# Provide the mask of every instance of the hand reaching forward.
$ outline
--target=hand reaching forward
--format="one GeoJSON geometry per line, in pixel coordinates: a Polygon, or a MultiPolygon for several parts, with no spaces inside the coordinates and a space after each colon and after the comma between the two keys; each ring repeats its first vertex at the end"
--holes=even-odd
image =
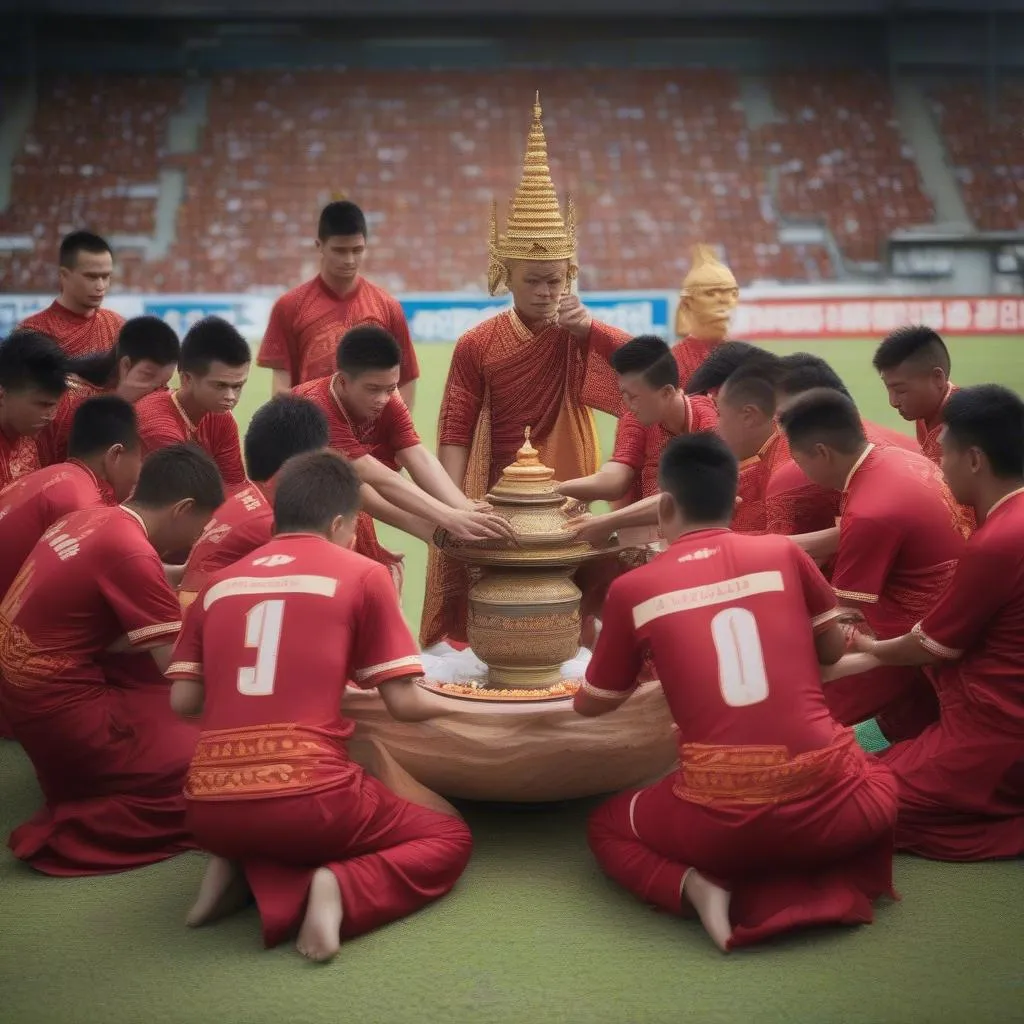
{"type": "Polygon", "coordinates": [[[453,538],[465,542],[493,540],[500,540],[516,542],[516,534],[511,524],[506,520],[493,512],[473,509],[455,509],[444,527],[453,538]]]}
{"type": "Polygon", "coordinates": [[[588,336],[591,328],[592,317],[577,295],[565,295],[560,300],[558,309],[557,324],[579,338],[584,339],[588,336]]]}
{"type": "Polygon", "coordinates": [[[606,545],[615,531],[613,527],[609,527],[604,517],[585,514],[569,520],[566,525],[566,529],[572,534],[575,540],[591,544],[594,547],[602,547],[606,545]]]}

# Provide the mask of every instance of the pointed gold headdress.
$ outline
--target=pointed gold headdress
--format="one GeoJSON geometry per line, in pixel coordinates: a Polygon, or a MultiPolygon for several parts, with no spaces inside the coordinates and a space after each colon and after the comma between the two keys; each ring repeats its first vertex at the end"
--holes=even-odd
{"type": "Polygon", "coordinates": [[[694,245],[692,265],[682,284],[682,295],[690,294],[692,290],[710,286],[723,285],[735,287],[736,281],[730,269],[720,260],[712,247],[705,244],[694,245]]]}
{"type": "Polygon", "coordinates": [[[511,259],[550,261],[566,259],[570,260],[570,280],[576,275],[575,211],[571,195],[566,198],[566,215],[563,219],[548,164],[547,146],[538,91],[533,108],[533,117],[528,136],[521,181],[510,203],[505,232],[499,236],[497,228],[497,205],[493,203],[490,222],[488,283],[490,295],[499,294],[507,287],[507,268],[504,261],[511,259]]]}

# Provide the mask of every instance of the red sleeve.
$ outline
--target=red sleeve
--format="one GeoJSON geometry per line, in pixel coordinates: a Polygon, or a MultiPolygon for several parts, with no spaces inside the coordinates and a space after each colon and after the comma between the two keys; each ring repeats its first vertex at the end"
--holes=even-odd
{"type": "Polygon", "coordinates": [[[630,599],[621,585],[625,578],[613,583],[608,592],[602,615],[602,624],[593,656],[587,668],[586,678],[580,692],[599,699],[617,702],[624,700],[636,687],[638,674],[642,665],[643,650],[634,628],[630,599]]]}
{"type": "Polygon", "coordinates": [[[600,356],[607,361],[616,350],[630,340],[630,336],[621,330],[592,318],[590,331],[587,338],[588,346],[593,353],[600,356]]]}
{"type": "Polygon", "coordinates": [[[420,378],[420,370],[416,353],[410,335],[406,318],[400,302],[393,298],[389,304],[389,320],[388,329],[398,343],[402,353],[401,369],[399,382],[400,386],[420,378]]]}
{"type": "Polygon", "coordinates": [[[348,675],[360,688],[369,689],[387,681],[423,674],[420,651],[403,617],[395,587],[388,572],[383,566],[375,565],[364,578],[362,584],[362,600],[357,616],[352,659],[348,675]]]}
{"type": "Polygon", "coordinates": [[[439,444],[470,448],[482,406],[485,387],[482,370],[477,358],[476,349],[471,339],[465,337],[457,342],[452,357],[439,416],[439,444]]]}
{"type": "Polygon", "coordinates": [[[985,550],[984,546],[969,542],[959,561],[952,580],[933,608],[912,630],[925,648],[937,657],[955,660],[981,639],[994,616],[1016,593],[1019,583],[1016,573],[1008,570],[1006,557],[1001,550],[985,550]]]}
{"type": "Polygon", "coordinates": [[[627,412],[619,418],[616,430],[614,448],[610,461],[617,462],[627,466],[639,474],[645,465],[648,431],[632,413],[627,412]]]}
{"type": "Polygon", "coordinates": [[[99,568],[98,583],[100,591],[124,629],[131,647],[143,648],[165,644],[172,641],[181,628],[181,609],[175,594],[167,581],[163,565],[154,551],[152,554],[137,554],[115,560],[99,568]]]}
{"type": "Polygon", "coordinates": [[[903,537],[902,530],[881,519],[869,519],[846,512],[842,517],[839,542],[832,578],[832,584],[836,594],[842,600],[868,604],[877,603],[901,545],[903,537]]]}
{"type": "Polygon", "coordinates": [[[395,393],[391,399],[385,413],[388,417],[385,443],[392,451],[396,453],[408,448],[414,447],[422,443],[407,407],[399,394],[395,393]]]}
{"type": "Polygon", "coordinates": [[[237,424],[232,413],[222,413],[211,416],[211,454],[219,469],[225,485],[231,489],[248,484],[241,450],[241,446],[237,424]]]}
{"type": "Polygon", "coordinates": [[[840,613],[834,590],[809,555],[796,545],[791,543],[802,590],[805,606],[815,634],[828,627],[840,613]]]}
{"type": "Polygon", "coordinates": [[[297,351],[297,341],[293,332],[294,311],[292,307],[292,298],[289,293],[280,297],[272,308],[267,328],[261,343],[257,359],[258,366],[278,370],[290,371],[294,382],[298,369],[293,365],[294,355],[297,351]]]}
{"type": "Polygon", "coordinates": [[[194,679],[201,680],[203,676],[203,627],[205,619],[205,612],[202,598],[201,593],[184,614],[184,622],[173,649],[170,664],[165,674],[169,679],[194,679]]]}

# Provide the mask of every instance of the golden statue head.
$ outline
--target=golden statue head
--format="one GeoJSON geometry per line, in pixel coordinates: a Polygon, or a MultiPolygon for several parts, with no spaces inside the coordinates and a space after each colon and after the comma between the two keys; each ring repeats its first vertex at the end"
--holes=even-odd
{"type": "Polygon", "coordinates": [[[726,265],[721,262],[709,245],[698,244],[694,248],[693,263],[683,282],[676,318],[676,335],[681,338],[689,336],[708,341],[723,341],[728,335],[731,316],[739,302],[739,289],[735,277],[726,265]]]}
{"type": "Polygon", "coordinates": [[[563,218],[548,165],[547,147],[538,92],[534,105],[521,180],[510,203],[504,232],[499,235],[496,203],[492,208],[489,236],[488,290],[491,295],[505,294],[511,289],[517,306],[532,319],[547,319],[557,314],[558,302],[577,274],[576,253],[575,214],[571,195],[566,198],[566,214],[563,218]]]}

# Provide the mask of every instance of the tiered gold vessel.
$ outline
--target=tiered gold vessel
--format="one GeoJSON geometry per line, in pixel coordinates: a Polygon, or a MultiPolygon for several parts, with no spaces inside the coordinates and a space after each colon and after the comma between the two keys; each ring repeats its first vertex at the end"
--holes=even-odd
{"type": "Polygon", "coordinates": [[[582,562],[608,554],[574,538],[565,526],[579,505],[555,492],[554,470],[541,464],[538,451],[530,443],[530,428],[525,429],[525,443],[486,498],[496,514],[508,520],[517,533],[519,546],[473,545],[446,545],[446,552],[478,569],[469,592],[468,641],[474,652],[488,667],[486,690],[547,692],[561,681],[561,666],[578,654],[581,631],[580,606],[581,592],[571,577],[582,562]]]}

